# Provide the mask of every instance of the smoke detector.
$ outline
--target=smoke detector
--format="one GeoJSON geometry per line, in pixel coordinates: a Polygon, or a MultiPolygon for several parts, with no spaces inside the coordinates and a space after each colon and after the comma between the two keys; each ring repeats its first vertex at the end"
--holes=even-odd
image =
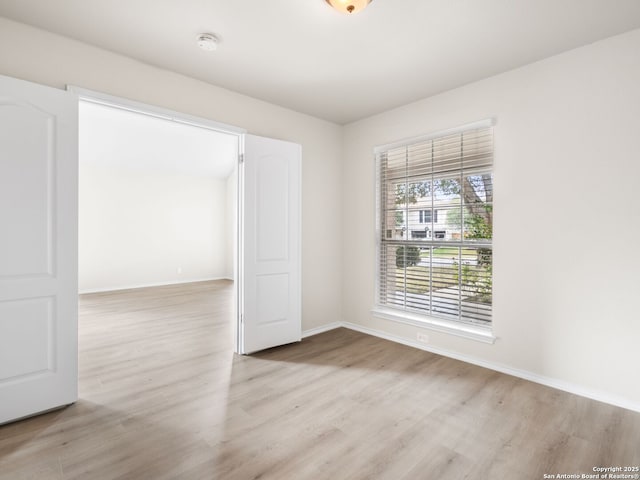
{"type": "Polygon", "coordinates": [[[197,36],[197,44],[202,50],[209,51],[216,51],[220,42],[219,38],[213,34],[207,33],[202,33],[197,36]]]}

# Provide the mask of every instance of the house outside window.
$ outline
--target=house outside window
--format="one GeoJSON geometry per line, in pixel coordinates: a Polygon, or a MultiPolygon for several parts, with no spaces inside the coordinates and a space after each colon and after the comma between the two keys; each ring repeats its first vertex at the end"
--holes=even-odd
{"type": "Polygon", "coordinates": [[[427,209],[425,210],[420,210],[419,213],[419,223],[424,223],[429,224],[433,222],[433,223],[437,223],[438,221],[438,210],[427,209]]]}
{"type": "Polygon", "coordinates": [[[490,326],[492,317],[492,289],[493,251],[492,240],[493,206],[493,133],[490,124],[436,136],[423,138],[410,142],[377,149],[376,153],[378,168],[378,223],[380,235],[378,239],[378,290],[375,297],[379,306],[404,312],[449,320],[457,323],[490,326]],[[395,226],[401,212],[402,228],[389,228],[389,223],[395,226]]]}

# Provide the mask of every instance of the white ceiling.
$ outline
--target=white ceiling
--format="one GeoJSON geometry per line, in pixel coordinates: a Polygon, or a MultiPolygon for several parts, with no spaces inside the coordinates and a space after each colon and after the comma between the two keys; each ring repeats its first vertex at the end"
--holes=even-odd
{"type": "Polygon", "coordinates": [[[232,173],[238,154],[238,140],[236,136],[116,108],[87,102],[80,102],[80,124],[79,141],[80,157],[83,162],[149,172],[178,174],[225,179],[232,173]]]}
{"type": "Polygon", "coordinates": [[[58,33],[229,89],[315,116],[343,124],[523,65],[601,39],[640,27],[640,0],[374,0],[366,10],[354,16],[341,15],[321,0],[140,0],[114,1],[92,0],[0,0],[0,15],[58,33]],[[214,32],[222,38],[218,52],[208,53],[196,48],[195,39],[199,32],[214,32]]]}

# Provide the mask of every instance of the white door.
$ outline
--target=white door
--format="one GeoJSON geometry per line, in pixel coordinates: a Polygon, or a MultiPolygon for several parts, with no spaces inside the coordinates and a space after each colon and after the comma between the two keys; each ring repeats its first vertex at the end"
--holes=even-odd
{"type": "Polygon", "coordinates": [[[240,167],[240,261],[239,312],[241,316],[239,342],[239,353],[249,353],[301,340],[300,195],[301,145],[250,135],[244,135],[244,160],[240,167]]]}
{"type": "Polygon", "coordinates": [[[77,136],[78,129],[76,96],[71,93],[6,77],[0,76],[0,424],[72,403],[77,400],[77,136]]]}

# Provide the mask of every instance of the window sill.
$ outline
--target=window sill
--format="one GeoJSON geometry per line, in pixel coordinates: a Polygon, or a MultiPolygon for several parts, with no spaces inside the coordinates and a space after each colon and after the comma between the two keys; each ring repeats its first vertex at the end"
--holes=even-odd
{"type": "Polygon", "coordinates": [[[377,318],[399,322],[431,330],[481,342],[491,344],[495,342],[496,338],[493,334],[491,328],[486,326],[464,324],[437,318],[388,308],[379,306],[375,306],[371,311],[372,315],[377,318]]]}

